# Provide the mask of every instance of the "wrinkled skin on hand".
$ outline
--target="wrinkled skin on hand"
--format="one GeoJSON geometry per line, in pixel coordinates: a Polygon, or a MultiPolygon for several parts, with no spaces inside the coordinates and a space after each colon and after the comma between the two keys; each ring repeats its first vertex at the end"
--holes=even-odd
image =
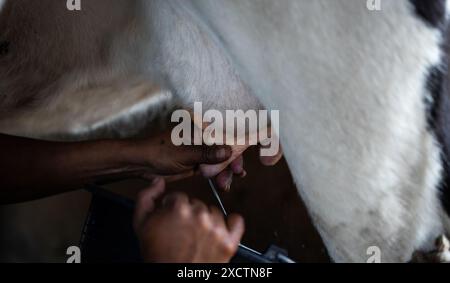
{"type": "MultiPolygon", "coordinates": [[[[226,161],[222,163],[213,165],[201,165],[200,168],[202,175],[207,178],[214,178],[216,185],[221,189],[227,191],[230,189],[234,176],[243,178],[247,174],[244,168],[244,160],[243,155],[250,145],[230,145],[232,149],[232,154],[230,158],[226,161]]],[[[268,166],[273,166],[277,164],[281,159],[283,154],[281,146],[279,152],[274,156],[260,156],[260,160],[263,165],[268,166]]],[[[257,132],[252,134],[257,135],[257,132]]]]}

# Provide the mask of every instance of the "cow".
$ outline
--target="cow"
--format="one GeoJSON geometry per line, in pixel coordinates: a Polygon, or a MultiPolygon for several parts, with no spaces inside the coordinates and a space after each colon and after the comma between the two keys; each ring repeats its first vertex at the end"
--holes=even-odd
{"type": "Polygon", "coordinates": [[[188,109],[198,100],[207,109],[275,109],[280,111],[280,139],[291,172],[312,219],[334,262],[366,262],[368,248],[377,247],[381,252],[383,262],[408,262],[415,251],[432,251],[435,238],[450,232],[450,197],[448,155],[449,145],[450,99],[445,95],[446,57],[442,49],[450,3],[445,0],[226,0],[92,0],[79,2],[81,10],[68,9],[65,1],[1,0],[0,8],[0,132],[8,134],[41,138],[75,139],[92,138],[99,133],[126,136],[133,134],[154,118],[155,113],[179,105],[188,109]]]}

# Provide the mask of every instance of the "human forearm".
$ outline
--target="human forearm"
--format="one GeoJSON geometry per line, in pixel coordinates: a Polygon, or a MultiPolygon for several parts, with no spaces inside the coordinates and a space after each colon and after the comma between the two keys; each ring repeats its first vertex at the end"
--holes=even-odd
{"type": "Polygon", "coordinates": [[[231,154],[231,148],[225,147],[185,146],[177,147],[172,144],[169,133],[158,136],[151,139],[135,140],[108,140],[87,142],[67,143],[50,142],[0,135],[0,204],[25,201],[62,193],[82,187],[86,183],[97,181],[115,180],[120,178],[141,177],[150,178],[155,175],[170,176],[185,175],[201,164],[216,164],[227,160],[231,154]]]}
{"type": "Polygon", "coordinates": [[[139,175],[145,168],[134,165],[130,141],[101,141],[70,143],[63,143],[40,141],[0,135],[0,203],[7,203],[25,201],[66,192],[78,188],[87,183],[99,180],[105,180],[112,178],[130,177],[139,175]]]}

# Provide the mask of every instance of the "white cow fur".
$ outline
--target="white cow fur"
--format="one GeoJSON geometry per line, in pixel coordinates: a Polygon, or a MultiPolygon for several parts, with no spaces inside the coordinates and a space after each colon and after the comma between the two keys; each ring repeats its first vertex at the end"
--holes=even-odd
{"type": "MultiPolygon", "coordinates": [[[[233,109],[260,108],[258,100],[267,108],[280,110],[281,141],[292,173],[315,224],[321,234],[334,261],[364,262],[368,257],[366,253],[369,246],[380,246],[384,262],[407,262],[415,250],[431,248],[435,238],[444,233],[449,221],[439,202],[437,188],[442,170],[439,158],[439,147],[433,135],[427,129],[424,100],[427,69],[440,63],[440,33],[416,17],[408,0],[383,0],[382,11],[368,11],[365,0],[254,0],[213,1],[209,0],[141,0],[125,1],[91,0],[82,2],[83,11],[71,12],[55,6],[58,2],[28,1],[30,15],[49,12],[59,15],[59,28],[39,17],[33,18],[37,32],[46,39],[45,44],[29,35],[21,35],[21,59],[14,63],[29,67],[28,53],[36,55],[38,64],[67,61],[69,67],[59,71],[64,75],[51,83],[54,88],[36,89],[36,94],[43,102],[23,111],[12,111],[0,121],[0,132],[31,136],[70,134],[81,135],[92,131],[98,126],[120,121],[121,131],[126,135],[138,126],[126,122],[131,117],[133,122],[153,104],[155,93],[166,93],[166,99],[174,95],[188,108],[195,101],[202,101],[206,108],[233,109]],[[105,23],[95,13],[111,15],[105,23]],[[59,37],[64,41],[53,44],[59,37]]],[[[11,65],[0,64],[0,94],[12,93],[27,77],[7,72],[11,65]]],[[[0,35],[11,36],[15,31],[14,12],[8,11],[8,2],[0,16],[0,35]],[[12,19],[7,25],[1,25],[1,18],[8,16],[12,19]]],[[[9,99],[0,109],[14,110],[14,99],[9,99]]]]}

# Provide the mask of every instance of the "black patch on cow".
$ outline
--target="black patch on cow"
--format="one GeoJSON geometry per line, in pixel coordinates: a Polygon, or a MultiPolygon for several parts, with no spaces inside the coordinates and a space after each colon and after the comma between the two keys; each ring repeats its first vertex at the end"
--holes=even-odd
{"type": "Polygon", "coordinates": [[[446,14],[446,0],[409,0],[413,5],[415,9],[416,14],[429,25],[435,28],[440,28],[444,27],[446,14]]]}
{"type": "Polygon", "coordinates": [[[429,129],[434,132],[441,146],[441,155],[443,167],[442,177],[439,187],[441,191],[441,199],[444,207],[448,215],[450,215],[450,94],[447,77],[448,75],[448,69],[445,65],[441,67],[435,67],[430,70],[427,83],[427,89],[432,99],[427,99],[428,117],[428,121],[429,129]]]}
{"type": "Polygon", "coordinates": [[[434,131],[436,130],[436,122],[438,119],[438,115],[439,115],[437,106],[440,102],[444,80],[444,76],[447,71],[442,67],[432,67],[428,75],[426,87],[429,94],[429,96],[426,100],[427,114],[427,119],[429,128],[434,131]]]}
{"type": "Polygon", "coordinates": [[[450,168],[448,157],[449,159],[449,151],[450,150],[446,149],[446,153],[443,153],[443,172],[442,179],[440,187],[441,193],[441,198],[442,204],[448,216],[450,216],[450,176],[449,172],[450,168]]]}
{"type": "Polygon", "coordinates": [[[9,52],[10,42],[6,41],[0,41],[0,56],[3,56],[8,54],[9,52]]]}

